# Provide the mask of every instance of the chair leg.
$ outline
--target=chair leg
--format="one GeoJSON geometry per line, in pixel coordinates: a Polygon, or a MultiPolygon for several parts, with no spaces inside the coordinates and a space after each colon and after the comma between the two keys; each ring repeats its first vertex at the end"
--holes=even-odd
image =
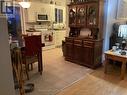
{"type": "Polygon", "coordinates": [[[42,52],[39,52],[38,55],[38,70],[42,76],[43,67],[42,60],[42,52]]]}
{"type": "Polygon", "coordinates": [[[33,64],[31,62],[31,70],[33,70],[33,64]]]}
{"type": "Polygon", "coordinates": [[[26,64],[25,65],[25,70],[27,78],[29,81],[29,76],[28,71],[29,67],[28,66],[30,65],[26,64]]]}

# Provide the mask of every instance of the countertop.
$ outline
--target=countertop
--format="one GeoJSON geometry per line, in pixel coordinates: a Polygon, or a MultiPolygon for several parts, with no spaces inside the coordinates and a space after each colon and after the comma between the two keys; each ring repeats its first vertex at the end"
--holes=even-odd
{"type": "MultiPolygon", "coordinates": [[[[55,31],[66,30],[65,28],[63,29],[49,29],[46,31],[55,31]]],[[[42,32],[35,29],[33,30],[26,30],[26,32],[42,32]]]]}

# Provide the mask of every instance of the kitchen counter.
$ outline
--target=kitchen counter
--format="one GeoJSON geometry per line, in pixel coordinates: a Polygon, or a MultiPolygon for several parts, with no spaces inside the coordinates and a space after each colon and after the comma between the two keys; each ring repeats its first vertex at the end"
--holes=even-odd
{"type": "Polygon", "coordinates": [[[66,28],[62,29],[52,29],[57,31],[58,30],[66,30],[66,28]]]}

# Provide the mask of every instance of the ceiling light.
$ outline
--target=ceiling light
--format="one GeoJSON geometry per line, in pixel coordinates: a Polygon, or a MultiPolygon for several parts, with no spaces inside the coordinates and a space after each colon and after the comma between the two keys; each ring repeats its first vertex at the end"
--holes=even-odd
{"type": "Polygon", "coordinates": [[[18,3],[24,8],[29,8],[31,4],[32,3],[26,0],[24,0],[18,3]]]}
{"type": "Polygon", "coordinates": [[[55,4],[57,3],[53,0],[51,0],[50,3],[51,4],[55,4]]]}

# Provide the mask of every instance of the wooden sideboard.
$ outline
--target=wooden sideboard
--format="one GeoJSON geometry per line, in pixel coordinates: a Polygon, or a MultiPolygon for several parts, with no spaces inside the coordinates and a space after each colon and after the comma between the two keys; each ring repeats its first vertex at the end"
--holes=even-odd
{"type": "Polygon", "coordinates": [[[75,63],[85,66],[89,67],[94,69],[95,68],[101,65],[102,55],[102,41],[103,41],[102,39],[98,40],[95,40],[87,38],[82,38],[76,37],[78,38],[72,37],[66,37],[65,39],[65,43],[63,47],[64,47],[63,50],[64,48],[63,52],[64,51],[65,60],[70,61],[74,63],[75,63]]]}

